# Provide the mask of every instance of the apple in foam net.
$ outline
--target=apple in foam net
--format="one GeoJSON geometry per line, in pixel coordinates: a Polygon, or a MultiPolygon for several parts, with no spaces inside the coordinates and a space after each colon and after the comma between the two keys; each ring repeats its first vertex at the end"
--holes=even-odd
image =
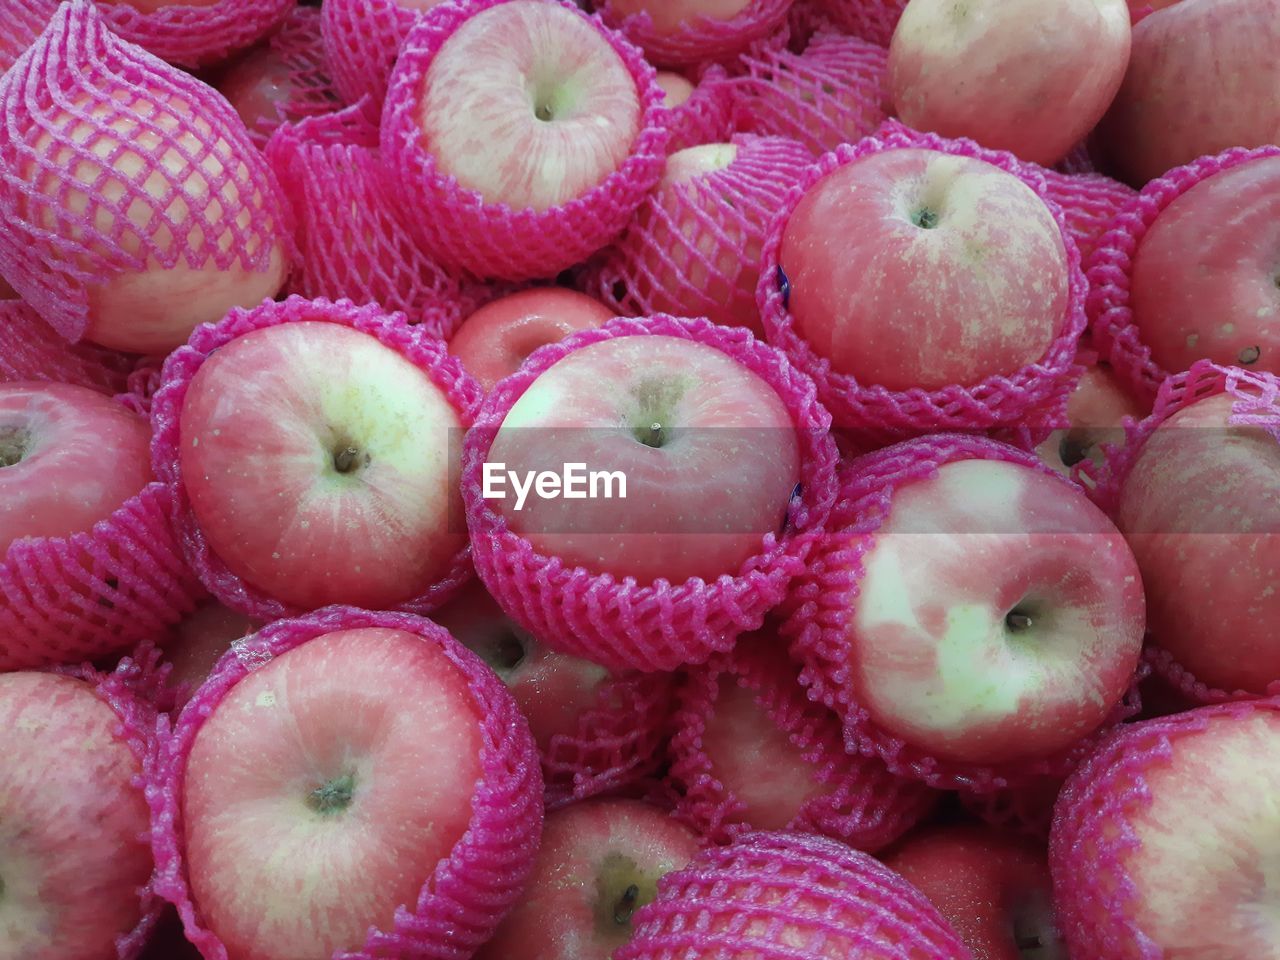
{"type": "Polygon", "coordinates": [[[180,464],[193,514],[212,550],[234,574],[279,600],[306,610],[338,602],[379,609],[414,598],[446,573],[466,538],[460,527],[461,495],[451,474],[451,441],[462,428],[457,411],[428,374],[372,336],[339,324],[302,320],[268,327],[242,335],[214,352],[195,373],[182,407],[180,464]]]}
{"type": "Polygon", "coordinates": [[[256,623],[248,616],[229,609],[215,601],[210,601],[187,617],[176,627],[174,637],[164,644],[164,660],[172,666],[169,681],[172,686],[185,685],[190,692],[200,686],[210,674],[220,658],[231,648],[233,642],[254,633],[256,623]]]}
{"type": "Polygon", "coordinates": [[[512,0],[470,16],[443,44],[428,68],[418,102],[423,142],[439,170],[480,195],[487,204],[505,204],[516,210],[546,211],[588,193],[624,163],[641,128],[641,106],[636,84],[622,58],[596,26],[571,8],[538,0],[512,0]]]}
{"type": "Polygon", "coordinates": [[[672,35],[678,33],[692,22],[700,18],[725,21],[734,19],[753,5],[757,0],[608,0],[610,14],[616,19],[644,13],[649,15],[654,30],[660,35],[672,35]]]}
{"type": "Polygon", "coordinates": [[[503,514],[513,532],[526,538],[538,551],[586,569],[648,584],[661,578],[673,583],[737,574],[742,564],[761,549],[763,535],[781,529],[799,476],[799,442],[789,412],[773,388],[758,375],[719,350],[697,342],[669,336],[630,335],[597,342],[574,351],[542,373],[509,409],[487,455],[486,470],[515,475],[519,483],[532,474],[564,474],[566,464],[585,463],[585,475],[620,472],[625,478],[626,498],[620,497],[621,483],[597,483],[594,498],[586,481],[577,484],[588,496],[578,499],[529,494],[520,509],[513,481],[490,488],[492,506],[503,514]]]}
{"type": "Polygon", "coordinates": [[[867,709],[876,725],[934,756],[964,763],[997,764],[1053,755],[1098,728],[1131,685],[1144,634],[1144,597],[1137,564],[1119,532],[1076,486],[1036,468],[997,460],[960,460],[942,465],[932,476],[907,482],[894,489],[888,515],[864,554],[862,579],[848,626],[850,679],[856,701],[867,709]]]}
{"type": "Polygon", "coordinates": [[[1086,369],[1068,400],[1067,415],[1069,427],[1056,432],[1036,448],[1043,462],[1064,475],[1069,475],[1073,467],[1087,458],[1100,465],[1103,460],[1103,445],[1122,445],[1124,441],[1123,419],[1127,417],[1139,419],[1147,412],[1122,385],[1108,364],[1096,363],[1086,369]]]}
{"type": "Polygon", "coordinates": [[[1067,254],[1059,227],[1041,199],[1016,177],[980,160],[921,149],[894,149],[868,155],[837,169],[810,187],[792,214],[783,235],[779,262],[790,284],[789,308],[797,333],[838,372],[852,376],[860,383],[900,390],[975,383],[993,374],[1011,374],[1042,357],[1063,326],[1069,295],[1067,254]]]}
{"type": "Polygon", "coordinates": [[[664,93],[664,105],[669,109],[675,109],[687,102],[694,92],[694,86],[690,81],[680,74],[668,71],[659,71],[656,76],[656,81],[664,93]]]}

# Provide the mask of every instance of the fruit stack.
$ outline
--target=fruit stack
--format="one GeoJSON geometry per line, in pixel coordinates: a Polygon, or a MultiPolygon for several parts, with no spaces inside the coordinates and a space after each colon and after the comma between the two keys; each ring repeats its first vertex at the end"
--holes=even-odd
{"type": "Polygon", "coordinates": [[[1279,0],[0,0],[0,725],[0,960],[1280,960],[1280,98],[1279,0]]]}

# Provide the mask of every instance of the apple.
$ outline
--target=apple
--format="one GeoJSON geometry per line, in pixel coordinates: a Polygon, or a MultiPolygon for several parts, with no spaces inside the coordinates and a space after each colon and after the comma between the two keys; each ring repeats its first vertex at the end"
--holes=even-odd
{"type": "Polygon", "coordinates": [[[892,36],[909,0],[816,0],[817,7],[843,32],[887,48],[891,45],[892,36]]]}
{"type": "Polygon", "coordinates": [[[974,0],[958,6],[951,0],[909,0],[894,33],[889,56],[890,85],[897,115],[909,126],[951,137],[967,137],[991,148],[1011,151],[1020,157],[1047,167],[1057,163],[1095,127],[1114,99],[1128,64],[1131,36],[1129,9],[1125,0],[974,0]]]}
{"type": "MultiPolygon", "coordinates": [[[[377,307],[349,313],[347,305],[295,300],[263,308],[262,321],[275,323],[232,337],[202,360],[181,400],[179,465],[194,520],[211,550],[233,575],[286,606],[309,610],[339,601],[379,609],[411,601],[448,574],[465,542],[451,443],[460,439],[463,422],[449,383],[458,367],[443,361],[444,345],[419,337],[415,362],[403,340],[399,350],[355,326],[381,323],[377,307]]],[[[166,382],[182,374],[174,360],[166,366],[166,382]]]]}
{"type": "Polygon", "coordinates": [[[654,899],[659,878],[688,864],[699,850],[697,836],[657,807],[630,800],[600,800],[578,804],[547,815],[536,863],[525,897],[503,921],[495,935],[476,955],[474,960],[509,960],[520,957],[554,960],[606,957],[629,940],[634,913],[654,899]]]}
{"type": "Polygon", "coordinates": [[[764,40],[784,29],[793,0],[597,0],[595,8],[609,25],[620,30],[641,47],[650,61],[661,66],[701,65],[718,61],[729,61],[757,41],[764,40]]]}
{"type": "Polygon", "coordinates": [[[685,77],[677,73],[669,71],[658,71],[655,80],[662,89],[664,94],[664,106],[672,110],[676,109],[686,103],[693,94],[695,89],[694,85],[685,77]]]}
{"type": "Polygon", "coordinates": [[[1064,944],[1054,920],[1051,879],[1043,847],[984,827],[959,825],[928,828],[911,834],[883,858],[883,862],[926,896],[960,935],[976,960],[1068,960],[1064,944]]]}
{"type": "Polygon", "coordinates": [[[1087,459],[1101,468],[1105,460],[1103,445],[1122,446],[1126,440],[1122,424],[1125,418],[1132,418],[1135,422],[1149,412],[1124,386],[1108,364],[1099,360],[1085,369],[1068,400],[1067,413],[1068,425],[1066,429],[1056,431],[1036,448],[1042,462],[1068,477],[1073,467],[1087,459]]]}
{"type": "Polygon", "coordinates": [[[1273,53],[1280,41],[1280,23],[1269,0],[1183,0],[1142,18],[1133,29],[1131,63],[1120,90],[1099,131],[1100,146],[1122,178],[1138,186],[1196,158],[1237,146],[1255,147],[1280,141],[1280,104],[1272,94],[1280,80],[1280,65],[1273,53]]]}
{"type": "Polygon", "coordinates": [[[654,31],[660,35],[668,36],[680,33],[701,18],[728,21],[740,16],[754,5],[759,5],[759,0],[606,0],[607,13],[614,21],[646,13],[654,31]]]}
{"type": "Polygon", "coordinates": [[[544,345],[560,341],[573,332],[600,326],[616,314],[597,300],[578,292],[558,287],[535,287],[498,298],[479,308],[466,319],[449,341],[449,350],[486,391],[515,371],[533,351],[544,345]]]}
{"type": "Polygon", "coordinates": [[[254,633],[258,625],[252,618],[230,609],[215,601],[208,601],[185,618],[176,626],[173,637],[164,643],[164,660],[172,666],[168,679],[171,686],[192,693],[207,679],[220,659],[231,647],[233,642],[254,633]]]}
{"type": "Polygon", "coordinates": [[[1280,679],[1280,640],[1270,625],[1280,613],[1280,551],[1280,442],[1262,427],[1230,426],[1234,396],[1225,392],[1188,404],[1163,421],[1142,445],[1133,464],[1121,479],[1116,522],[1132,546],[1148,590],[1151,639],[1202,682],[1220,690],[1265,693],[1269,684],[1280,679]]]}
{"type": "Polygon", "coordinates": [[[376,111],[381,108],[400,46],[423,14],[447,0],[329,0],[321,6],[321,30],[325,53],[336,87],[348,104],[355,104],[367,95],[371,109],[376,111]]]}
{"type": "Polygon", "coordinates": [[[79,385],[109,395],[125,392],[137,359],[86,343],[70,344],[21,300],[0,301],[0,382],[31,381],[50,381],[79,385]]]}
{"type": "Polygon", "coordinates": [[[1198,359],[1280,373],[1280,268],[1273,253],[1280,240],[1280,228],[1273,223],[1280,210],[1280,155],[1256,157],[1211,175],[1192,186],[1159,212],[1138,244],[1131,271],[1130,306],[1143,343],[1150,348],[1152,360],[1166,371],[1186,371],[1198,359]]]}
{"type": "Polygon", "coordinates": [[[0,557],[14,541],[26,537],[63,537],[92,528],[94,524],[111,516],[123,503],[140,493],[152,478],[149,454],[150,432],[147,421],[110,398],[88,388],[69,384],[21,382],[0,385],[0,557]]]}
{"type": "Polygon", "coordinates": [[[975,384],[992,375],[1009,375],[1042,358],[1064,326],[1070,295],[1068,256],[1061,231],[1042,199],[1020,179],[982,160],[925,149],[887,149],[861,156],[825,175],[806,191],[783,228],[779,261],[789,285],[789,309],[797,335],[837,372],[893,391],[975,384]]]}
{"type": "Polygon", "coordinates": [[[138,755],[123,736],[121,716],[82,679],[33,671],[0,674],[0,722],[6,732],[0,779],[0,955],[27,960],[117,960],[116,941],[131,935],[144,918],[140,891],[152,878],[153,862],[147,839],[150,818],[142,787],[143,768],[138,755]]]}

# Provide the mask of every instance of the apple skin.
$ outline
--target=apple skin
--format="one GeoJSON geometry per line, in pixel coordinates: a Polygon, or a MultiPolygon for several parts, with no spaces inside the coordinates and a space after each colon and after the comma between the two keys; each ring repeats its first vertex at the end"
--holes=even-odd
{"type": "Polygon", "coordinates": [[[219,660],[231,647],[232,643],[253,633],[258,627],[258,623],[246,615],[230,609],[215,601],[209,601],[184,619],[175,629],[173,637],[164,644],[164,660],[172,667],[168,680],[171,686],[184,689],[189,693],[199,687],[209,676],[219,660]]]}
{"type": "Polygon", "coordinates": [[[693,94],[695,87],[689,80],[680,74],[669,71],[659,71],[654,79],[664,92],[664,106],[672,110],[676,109],[688,101],[693,94]]]}
{"type": "Polygon", "coordinates": [[[1140,242],[1133,261],[1130,285],[1130,306],[1143,343],[1150,348],[1152,360],[1166,371],[1181,372],[1200,359],[1280,373],[1280,267],[1274,255],[1280,243],[1280,154],[1250,160],[1215,174],[1191,187],[1157,215],[1140,242]]]}
{"type": "Polygon", "coordinates": [[[15,540],[25,537],[61,537],[87,530],[116,511],[123,503],[142,491],[152,478],[149,454],[150,430],[147,421],[110,398],[86,387],[52,383],[0,384],[0,557],[15,540]]]}
{"type": "Polygon", "coordinates": [[[4,892],[0,904],[0,955],[27,960],[117,960],[116,938],[129,935],[144,917],[139,892],[153,874],[147,805],[141,788],[142,764],[119,734],[122,719],[86,682],[72,677],[32,672],[0,674],[0,721],[7,735],[0,771],[0,857],[4,892]]]}
{"type": "Polygon", "coordinates": [[[1048,167],[1057,163],[1092,130],[1105,113],[1120,86],[1128,62],[1131,36],[1129,11],[1125,0],[972,0],[959,7],[951,0],[910,0],[893,35],[889,60],[890,83],[897,116],[910,127],[951,137],[968,137],[990,148],[1011,151],[1023,159],[1048,167]]]}
{"type": "Polygon", "coordinates": [[[751,7],[757,0],[607,0],[610,16],[616,20],[643,13],[648,14],[654,31],[661,36],[676,35],[697,18],[707,18],[717,20],[732,20],[751,7]]]}
{"type": "Polygon", "coordinates": [[[1037,448],[1037,453],[1045,464],[1065,476],[1070,476],[1074,466],[1087,458],[1100,467],[1104,461],[1103,445],[1123,446],[1125,439],[1122,423],[1126,417],[1138,421],[1149,411],[1130,394],[1108,364],[1097,362],[1086,368],[1068,400],[1067,411],[1068,428],[1056,431],[1037,448]]]}
{"type": "Polygon", "coordinates": [[[492,940],[478,951],[474,960],[510,960],[519,956],[544,960],[575,960],[608,956],[630,938],[632,914],[654,899],[659,878],[688,864],[699,850],[698,836],[657,807],[631,800],[604,800],[583,802],[547,815],[541,845],[526,896],[505,919],[492,940]]]}
{"type": "Polygon", "coordinates": [[[1068,256],[1061,231],[1044,202],[1020,179],[983,161],[924,149],[890,149],[860,157],[822,178],[806,192],[784,228],[779,259],[790,285],[789,308],[797,333],[836,370],[864,384],[900,390],[974,384],[993,374],[1010,374],[1042,358],[1063,327],[1069,299],[1068,256]]]}
{"type": "Polygon", "coordinates": [[[487,392],[500,380],[514,372],[537,347],[560,341],[572,333],[600,326],[616,315],[608,307],[587,295],[560,287],[536,287],[501,297],[479,308],[466,319],[449,341],[449,350],[487,392]]]}
{"type": "Polygon", "coordinates": [[[1273,628],[1280,608],[1280,444],[1262,428],[1229,427],[1233,397],[1224,393],[1194,402],[1173,414],[1146,439],[1134,463],[1122,480],[1116,520],[1133,549],[1147,587],[1151,641],[1168,652],[1200,681],[1220,690],[1264,693],[1271,682],[1280,680],[1280,639],[1273,628]]]}
{"type": "Polygon", "coordinates": [[[1144,17],[1133,29],[1131,64],[1117,97],[1099,129],[1099,144],[1121,178],[1138,186],[1178,166],[1231,147],[1255,147],[1280,141],[1280,102],[1273,94],[1280,81],[1280,63],[1273,54],[1280,44],[1280,20],[1269,0],[1185,0],[1144,17]]]}

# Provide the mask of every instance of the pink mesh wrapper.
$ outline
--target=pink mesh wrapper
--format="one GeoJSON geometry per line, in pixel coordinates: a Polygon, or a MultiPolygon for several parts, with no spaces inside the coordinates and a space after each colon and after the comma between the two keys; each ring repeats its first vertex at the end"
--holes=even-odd
{"type": "Polygon", "coordinates": [[[47,25],[57,7],[59,0],[0,0],[0,23],[4,23],[4,29],[0,31],[0,75],[6,72],[35,41],[47,25]]]}
{"type": "Polygon", "coordinates": [[[737,122],[740,129],[762,134],[788,137],[805,146],[814,157],[874,133],[891,112],[887,84],[888,52],[877,44],[825,30],[815,34],[801,53],[784,47],[754,51],[741,57],[747,73],[735,81],[737,98],[737,122]]]}
{"type": "Polygon", "coordinates": [[[69,345],[28,306],[20,300],[0,301],[0,382],[25,381],[29,380],[62,382],[86,387],[108,394],[122,393],[127,389],[127,380],[136,363],[135,358],[88,344],[69,345]]]}
{"type": "Polygon", "coordinates": [[[198,732],[233,687],[250,672],[310,640],[335,631],[374,627],[411,632],[438,646],[465,678],[482,717],[481,778],[477,783],[468,830],[425,882],[415,905],[399,907],[389,929],[371,930],[362,948],[334,954],[342,960],[467,960],[488,937],[519,895],[533,864],[542,826],[542,784],[531,734],[509,693],[490,669],[435,623],[406,613],[368,612],[348,607],[329,607],[300,618],[275,622],[233,647],[182,712],[161,746],[161,778],[148,790],[153,826],[152,841],[157,863],[156,893],[178,908],[187,937],[207,960],[227,960],[227,951],[215,934],[206,928],[198,905],[193,902],[184,860],[182,793],[185,767],[198,732]]]}
{"type": "MultiPolygon", "coordinates": [[[[658,66],[680,66],[725,59],[743,51],[754,42],[768,37],[784,25],[793,0],[752,0],[738,15],[726,20],[699,15],[681,25],[676,32],[667,32],[655,27],[652,17],[647,13],[625,15],[614,10],[610,0],[597,0],[595,7],[607,23],[623,32],[630,40],[642,49],[649,60],[658,66]]],[[[659,9],[664,0],[656,0],[651,9],[659,9]]]]}
{"type": "Polygon", "coordinates": [[[842,719],[846,749],[881,757],[893,773],[921,781],[936,789],[989,793],[1044,777],[1064,777],[1110,727],[1139,712],[1136,676],[1130,691],[1112,710],[1099,729],[1056,756],[1007,764],[970,764],[938,758],[876,725],[868,709],[855,700],[850,676],[851,638],[849,628],[859,593],[865,557],[873,546],[875,534],[889,513],[893,495],[899,486],[932,476],[940,466],[959,460],[979,459],[1003,461],[1029,467],[1068,484],[1032,453],[977,435],[939,434],[880,449],[850,463],[844,472],[836,506],[832,513],[824,542],[812,555],[805,575],[794,585],[780,633],[789,640],[792,655],[803,664],[800,680],[812,696],[835,712],[842,719]]]}
{"type": "Polygon", "coordinates": [[[220,62],[234,53],[247,48],[279,27],[296,4],[296,0],[220,0],[212,5],[190,6],[179,4],[165,5],[146,13],[123,1],[104,5],[103,16],[114,33],[169,62],[183,67],[196,68],[220,62]]]}
{"type": "Polygon", "coordinates": [[[1041,170],[1005,152],[987,150],[968,140],[950,140],[931,134],[922,134],[891,120],[874,136],[828,153],[806,171],[791,190],[774,221],[764,244],[757,297],[769,342],[784,351],[794,364],[814,379],[821,402],[830,410],[835,426],[859,433],[869,440],[887,442],[939,430],[999,431],[1020,446],[1032,447],[1046,438],[1054,427],[1066,424],[1065,405],[1079,373],[1074,354],[1086,325],[1085,302],[1088,287],[1080,265],[1079,253],[1060,207],[1049,197],[1041,170]],[[783,236],[790,217],[809,188],[835,170],[873,153],[904,148],[928,149],[983,160],[1019,178],[1040,196],[1062,231],[1070,284],[1068,307],[1060,331],[1040,361],[1006,375],[993,375],[976,384],[953,385],[937,390],[914,389],[899,391],[859,383],[853,377],[837,372],[797,334],[787,308],[788,296],[779,262],[783,236]]]}
{"type": "Polygon", "coordinates": [[[818,4],[838,28],[847,33],[888,48],[898,22],[907,4],[907,0],[818,0],[818,4]]]}
{"type": "Polygon", "coordinates": [[[699,80],[688,100],[668,112],[667,125],[671,135],[666,150],[671,153],[694,146],[725,141],[733,130],[734,94],[733,85],[724,69],[712,64],[699,80]]]}
{"type": "Polygon", "coordinates": [[[408,9],[391,0],[327,0],[321,7],[321,28],[324,48],[336,88],[348,103],[355,104],[363,97],[368,97],[375,111],[380,111],[385,100],[392,71],[401,46],[414,26],[424,16],[422,11],[408,9]]]}
{"type": "MultiPolygon", "coordinates": [[[[424,148],[422,132],[416,119],[419,98],[431,61],[457,28],[473,16],[509,0],[461,0],[433,9],[413,31],[401,50],[382,117],[381,138],[384,159],[397,182],[399,198],[424,247],[448,267],[464,269],[478,277],[516,281],[557,275],[613,241],[621,233],[662,174],[669,134],[663,92],[639,50],[594,17],[589,19],[617,52],[635,80],[642,110],[641,129],[625,162],[599,184],[566,204],[541,212],[531,209],[515,210],[505,204],[489,202],[438,169],[433,155],[424,148]]],[[[586,17],[566,0],[556,1],[586,17]]]]}
{"type": "Polygon", "coordinates": [[[1076,242],[1080,252],[1082,263],[1088,264],[1095,247],[1110,227],[1115,217],[1138,193],[1132,187],[1098,173],[1065,174],[1054,170],[1043,170],[1047,195],[1062,209],[1067,230],[1076,242]]]}
{"type": "Polygon", "coordinates": [[[1216,155],[1203,157],[1149,182],[1121,208],[1106,231],[1098,241],[1088,266],[1089,291],[1088,306],[1091,339],[1101,355],[1138,396],[1150,402],[1163,382],[1175,371],[1166,371],[1155,362],[1135,323],[1130,300],[1131,280],[1135,257],[1145,235],[1164,209],[1197,184],[1221,172],[1257,158],[1280,155],[1280,147],[1268,146],[1255,149],[1233,148],[1216,155]]]}
{"type": "MultiPolygon", "coordinates": [[[[0,232],[0,272],[33,308],[67,340],[79,340],[88,326],[94,289],[123,275],[182,266],[267,272],[274,248],[288,233],[287,210],[273,176],[231,106],[202,83],[112,33],[98,7],[88,0],[75,0],[60,7],[45,33],[0,81],[0,214],[7,228],[0,232]],[[103,171],[89,183],[67,178],[74,161],[103,171]],[[132,179],[120,171],[145,157],[166,156],[166,164],[148,163],[132,179]],[[227,197],[234,197],[250,217],[229,217],[227,197]]],[[[106,11],[133,11],[129,6],[111,6],[106,11]]]]}
{"type": "Polygon", "coordinates": [[[1169,762],[1176,739],[1201,732],[1214,717],[1244,717],[1256,711],[1280,710],[1280,702],[1271,699],[1206,707],[1173,716],[1130,725],[1101,745],[1068,780],[1055,809],[1055,820],[1050,840],[1049,857],[1057,916],[1073,960],[1164,960],[1168,955],[1143,933],[1134,912],[1142,896],[1125,866],[1127,855],[1141,843],[1129,819],[1151,801],[1146,773],[1169,762]]]}
{"type": "MultiPolygon", "coordinates": [[[[251,331],[293,322],[318,321],[338,324],[368,334],[424,371],[455,408],[463,425],[468,427],[480,398],[480,389],[447,352],[444,342],[407,323],[403,314],[387,314],[375,305],[356,306],[349,301],[307,300],[294,296],[282,302],[267,301],[253,310],[233,309],[221,323],[198,327],[187,345],[178,349],[165,360],[161,384],[151,401],[153,469],[174,498],[176,520],[188,561],[210,593],[225,606],[265,622],[305,612],[269,595],[235,575],[210,547],[194,516],[187,496],[179,455],[181,441],[180,416],[185,398],[198,369],[216,349],[251,331]]],[[[397,606],[398,610],[427,614],[444,602],[470,578],[469,548],[465,547],[454,557],[447,573],[417,596],[397,606]]]]}
{"type": "Polygon", "coordinates": [[[1045,777],[1031,781],[1024,785],[983,794],[960,793],[959,799],[964,808],[980,820],[1000,830],[1020,834],[1040,840],[1048,837],[1053,818],[1053,808],[1062,786],[1061,778],[1045,777]]]}
{"type": "Polygon", "coordinates": [[[622,315],[639,317],[662,312],[680,316],[703,316],[723,325],[743,326],[763,334],[754,295],[758,282],[759,252],[771,220],[793,182],[809,164],[811,158],[801,146],[785,138],[738,135],[732,138],[737,154],[729,165],[678,183],[665,183],[643,203],[627,232],[603,254],[597,267],[589,271],[585,290],[622,315]]]}
{"type": "Polygon", "coordinates": [[[767,612],[785,600],[791,580],[802,571],[833,503],[837,452],[829,431],[829,417],[817,401],[812,383],[776,352],[743,330],[719,327],[703,319],[682,320],[660,315],[642,319],[620,318],[537,350],[519,371],[498,384],[487,399],[464,443],[462,482],[476,571],[506,614],[552,648],[591,660],[612,669],[671,670],[731,648],[737,635],[760,628],[767,612]],[[674,585],[662,580],[647,585],[588,571],[538,553],[528,541],[512,532],[499,512],[482,495],[482,472],[488,452],[508,410],[541,373],[575,350],[618,336],[672,336],[714,347],[753,371],[775,389],[793,417],[801,454],[801,491],[790,507],[786,534],[766,534],[759,552],[734,576],[725,575],[710,583],[696,578],[674,585]]]}
{"type": "MultiPolygon", "coordinates": [[[[671,778],[679,794],[677,813],[711,842],[724,843],[755,826],[743,801],[716,776],[713,758],[707,753],[704,737],[708,721],[716,712],[722,683],[733,683],[752,694],[756,704],[789,740],[795,756],[809,768],[808,777],[819,785],[785,826],[787,830],[823,834],[870,853],[886,847],[931,812],[940,794],[919,782],[895,776],[877,759],[845,751],[839,720],[823,706],[808,699],[798,682],[798,671],[772,636],[764,634],[741,640],[734,650],[691,672],[681,690],[673,725],[671,778]]],[[[810,790],[810,783],[792,783],[796,792],[810,790]]]]}
{"type": "Polygon", "coordinates": [[[958,935],[920,891],[874,858],[828,838],[804,833],[758,833],[744,835],[728,846],[703,849],[691,864],[660,879],[657,899],[636,912],[631,941],[614,953],[614,960],[683,960],[694,957],[710,960],[790,960],[846,957],[861,960],[972,960],[958,935]]]}
{"type": "Polygon", "coordinates": [[[301,254],[289,283],[290,292],[309,298],[346,298],[358,303],[377,303],[388,311],[399,311],[434,336],[447,339],[461,322],[463,314],[458,280],[423,253],[409,237],[409,228],[399,213],[401,204],[378,157],[378,130],[361,104],[342,111],[282,127],[268,144],[267,155],[293,206],[297,220],[296,241],[301,254]]]}

